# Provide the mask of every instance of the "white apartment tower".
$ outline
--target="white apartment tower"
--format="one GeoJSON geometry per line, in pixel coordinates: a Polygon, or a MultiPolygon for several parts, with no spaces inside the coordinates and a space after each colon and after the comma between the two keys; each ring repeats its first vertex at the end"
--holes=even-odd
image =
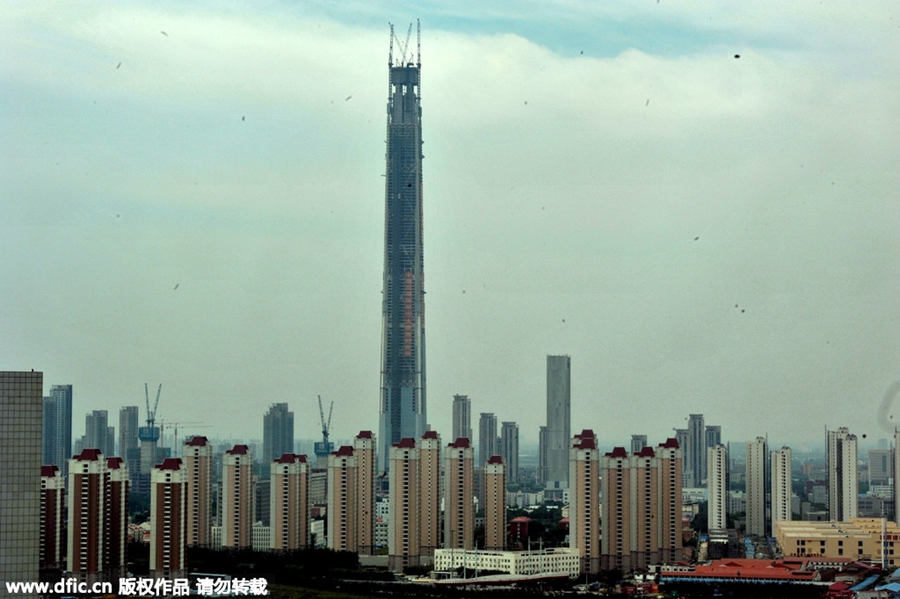
{"type": "Polygon", "coordinates": [[[708,527],[709,531],[718,530],[725,530],[727,526],[726,521],[728,501],[727,476],[728,461],[727,450],[724,445],[720,444],[707,449],[708,483],[708,527]]]}
{"type": "Polygon", "coordinates": [[[752,441],[748,441],[746,445],[746,528],[747,534],[759,537],[766,536],[766,474],[768,458],[767,443],[765,437],[758,437],[752,441]]]}
{"type": "Polygon", "coordinates": [[[829,510],[829,519],[833,521],[845,521],[858,516],[857,439],[845,426],[833,431],[827,431],[828,492],[829,510]]]}
{"type": "Polygon", "coordinates": [[[792,453],[789,447],[784,446],[779,450],[771,451],[771,467],[770,471],[771,485],[771,524],[770,529],[774,536],[776,523],[780,521],[790,521],[792,517],[791,499],[792,495],[792,453]]]}

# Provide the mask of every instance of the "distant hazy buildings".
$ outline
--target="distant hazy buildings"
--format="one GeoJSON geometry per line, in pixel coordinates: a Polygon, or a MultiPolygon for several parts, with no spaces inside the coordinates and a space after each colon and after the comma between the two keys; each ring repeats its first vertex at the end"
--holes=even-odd
{"type": "Polygon", "coordinates": [[[182,451],[184,467],[187,474],[186,487],[186,543],[190,546],[196,546],[207,547],[211,545],[211,530],[212,522],[211,518],[213,465],[212,448],[206,436],[194,436],[185,443],[182,451]]]}
{"type": "Polygon", "coordinates": [[[476,468],[483,469],[488,459],[494,455],[499,455],[498,424],[498,420],[494,413],[481,413],[479,421],[479,449],[477,459],[476,468]]]}
{"type": "Polygon", "coordinates": [[[767,447],[767,440],[763,437],[758,437],[754,440],[746,442],[746,528],[747,534],[761,537],[766,536],[766,507],[768,454],[767,447]]]}
{"type": "Polygon", "coordinates": [[[571,361],[568,355],[553,356],[548,354],[547,359],[547,479],[548,485],[565,488],[569,486],[569,445],[571,437],[571,361]]]}
{"type": "Polygon", "coordinates": [[[114,441],[114,427],[110,427],[108,423],[108,410],[94,410],[86,415],[85,424],[85,433],[83,445],[85,449],[97,448],[106,456],[111,456],[115,454],[114,441]]]}
{"type": "MultiPolygon", "coordinates": [[[[0,372],[0,581],[13,581],[34,582],[38,580],[40,545],[41,457],[42,449],[43,379],[41,372],[0,372]]],[[[5,595],[6,587],[0,587],[0,595],[5,595]]]]}
{"type": "Polygon", "coordinates": [[[546,484],[548,473],[548,456],[549,442],[547,426],[539,426],[539,432],[538,455],[538,464],[536,480],[537,484],[546,484]]]}
{"type": "Polygon", "coordinates": [[[870,449],[868,452],[868,480],[870,487],[876,485],[885,485],[889,483],[893,476],[894,464],[893,465],[894,457],[892,450],[888,449],[870,449]]]}
{"type": "Polygon", "coordinates": [[[187,545],[186,526],[187,495],[186,490],[188,474],[180,458],[167,458],[151,471],[150,485],[151,489],[150,522],[150,575],[155,578],[177,579],[186,577],[186,549],[187,545]]]}
{"type": "Polygon", "coordinates": [[[42,465],[58,465],[64,478],[68,475],[68,459],[72,457],[72,385],[55,385],[51,387],[49,396],[43,398],[42,465]]]}
{"type": "MultiPolygon", "coordinates": [[[[592,430],[584,430],[571,440],[570,460],[569,486],[570,509],[569,514],[569,546],[578,550],[582,560],[582,571],[594,573],[600,569],[601,542],[600,525],[601,518],[600,507],[600,453],[597,443],[597,439],[592,430]]],[[[614,492],[606,498],[618,496],[614,492]]],[[[606,503],[613,503],[607,499],[606,503]]]]}
{"type": "Polygon", "coordinates": [[[516,422],[502,422],[499,450],[499,454],[503,461],[506,471],[505,480],[509,483],[518,483],[519,457],[519,428],[516,422]]]}
{"type": "Polygon", "coordinates": [[[770,531],[773,536],[776,530],[776,523],[783,521],[790,521],[792,517],[792,450],[785,445],[779,450],[771,451],[771,464],[770,468],[771,486],[770,496],[771,500],[771,524],[770,531]]]}
{"type": "Polygon", "coordinates": [[[631,434],[631,453],[636,454],[640,453],[643,448],[647,446],[648,442],[648,438],[646,434],[631,434]]]}
{"type": "Polygon", "coordinates": [[[252,548],[253,519],[254,515],[253,458],[248,446],[243,444],[239,444],[224,453],[222,469],[222,495],[220,499],[222,528],[221,535],[221,546],[227,548],[252,548]]]}
{"type": "Polygon", "coordinates": [[[834,431],[827,431],[827,454],[829,518],[835,521],[843,521],[858,517],[858,511],[857,438],[844,426],[834,431]]]}
{"type": "Polygon", "coordinates": [[[466,395],[454,395],[452,407],[452,439],[463,438],[473,440],[473,433],[471,425],[471,399],[466,395]]]}
{"type": "Polygon", "coordinates": [[[269,409],[264,416],[263,439],[263,464],[270,464],[285,453],[292,453],[294,449],[294,413],[288,410],[288,403],[275,403],[270,405],[269,409]]]}
{"type": "Polygon", "coordinates": [[[140,453],[138,433],[139,425],[139,406],[122,406],[119,413],[119,442],[118,455],[125,459],[131,478],[131,487],[136,490],[140,473],[140,453]]]}

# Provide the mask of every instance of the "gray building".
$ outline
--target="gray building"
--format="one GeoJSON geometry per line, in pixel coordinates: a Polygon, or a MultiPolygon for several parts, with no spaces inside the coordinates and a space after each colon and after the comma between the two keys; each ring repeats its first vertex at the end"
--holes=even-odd
{"type": "Polygon", "coordinates": [[[539,426],[538,459],[538,464],[536,476],[536,482],[539,484],[545,484],[547,480],[547,466],[548,462],[547,455],[548,443],[546,426],[539,426]]]}
{"type": "Polygon", "coordinates": [[[51,387],[49,396],[43,398],[42,465],[56,465],[60,470],[64,478],[68,475],[68,459],[72,457],[72,400],[73,396],[72,385],[55,385],[51,387]]]}
{"type": "Polygon", "coordinates": [[[391,26],[391,52],[389,56],[389,95],[387,105],[387,123],[385,193],[385,218],[383,288],[381,300],[383,315],[381,384],[379,414],[379,469],[387,472],[389,449],[403,438],[419,439],[427,431],[424,300],[422,136],[420,96],[420,59],[409,51],[406,44],[398,43],[396,47],[403,49],[403,56],[393,56],[394,31],[391,26]]]}
{"type": "Polygon", "coordinates": [[[568,488],[569,468],[569,446],[571,438],[571,361],[568,355],[553,356],[547,355],[547,482],[549,486],[568,488]]]}
{"type": "Polygon", "coordinates": [[[124,406],[120,408],[119,421],[119,436],[118,455],[126,461],[131,482],[132,488],[137,489],[138,479],[140,475],[140,450],[138,442],[139,414],[139,406],[124,406]]]}
{"type": "Polygon", "coordinates": [[[499,453],[506,468],[506,484],[519,482],[518,474],[519,468],[519,426],[514,422],[502,422],[499,453]]]}
{"type": "Polygon", "coordinates": [[[275,459],[279,458],[285,453],[292,453],[294,446],[294,413],[288,410],[288,403],[277,403],[270,405],[269,409],[264,416],[263,447],[263,466],[269,466],[275,459]]]}
{"type": "Polygon", "coordinates": [[[83,448],[88,449],[99,449],[104,456],[111,457],[115,455],[114,438],[114,428],[108,425],[108,410],[96,410],[86,415],[83,448]]]}
{"type": "Polygon", "coordinates": [[[452,407],[452,441],[461,438],[466,438],[474,442],[471,424],[471,399],[466,395],[454,395],[452,407]]]}
{"type": "Polygon", "coordinates": [[[690,443],[685,453],[685,471],[690,473],[690,487],[702,487],[707,477],[707,455],[706,432],[704,422],[704,418],[702,414],[690,414],[688,424],[688,433],[690,437],[690,443]]]}
{"type": "Polygon", "coordinates": [[[632,434],[631,439],[631,454],[638,454],[643,448],[647,446],[648,442],[648,436],[645,434],[632,434]]]}
{"type": "Polygon", "coordinates": [[[4,581],[37,582],[39,576],[42,433],[43,401],[43,381],[42,372],[0,372],[0,465],[0,597],[17,596],[8,593],[4,581]]]}
{"type": "Polygon", "coordinates": [[[498,418],[492,413],[481,413],[479,421],[479,449],[477,457],[476,468],[483,468],[489,458],[495,455],[500,455],[499,450],[499,441],[497,433],[498,425],[498,418]]]}

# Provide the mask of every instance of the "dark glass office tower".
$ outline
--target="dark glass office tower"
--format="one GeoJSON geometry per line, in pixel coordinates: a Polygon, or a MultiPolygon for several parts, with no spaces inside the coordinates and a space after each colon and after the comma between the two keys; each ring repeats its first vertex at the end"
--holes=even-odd
{"type": "Polygon", "coordinates": [[[387,106],[387,125],[384,263],[382,308],[383,312],[381,390],[380,405],[379,463],[382,470],[388,470],[388,449],[403,438],[420,438],[426,430],[424,284],[423,279],[422,151],[420,92],[420,56],[418,42],[414,62],[408,35],[405,43],[395,38],[392,26],[389,59],[389,94],[387,106]],[[393,52],[396,39],[398,56],[393,52]]]}

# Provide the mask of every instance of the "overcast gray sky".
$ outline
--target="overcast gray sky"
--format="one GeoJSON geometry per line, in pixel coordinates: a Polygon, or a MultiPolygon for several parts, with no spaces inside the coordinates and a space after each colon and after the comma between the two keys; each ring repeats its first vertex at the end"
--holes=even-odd
{"type": "Polygon", "coordinates": [[[389,21],[404,38],[408,23],[421,17],[422,34],[428,414],[433,427],[449,438],[451,395],[469,394],[474,410],[518,422],[523,443],[534,443],[545,416],[545,356],[572,356],[572,429],[594,428],[606,448],[643,432],[659,443],[696,411],[735,442],[769,433],[770,443],[823,446],[823,426],[848,426],[860,436],[887,437],[900,408],[878,412],[886,391],[900,376],[900,6],[895,2],[558,2],[191,3],[3,3],[0,7],[0,369],[42,369],[46,384],[73,383],[75,431],[81,434],[86,410],[109,409],[116,425],[121,405],[143,405],[143,383],[164,383],[158,416],[169,421],[210,421],[204,435],[262,437],[262,415],[269,403],[287,401],[296,412],[296,438],[318,435],[317,394],[334,403],[334,437],[377,428],[380,348],[385,116],[389,21]]]}

